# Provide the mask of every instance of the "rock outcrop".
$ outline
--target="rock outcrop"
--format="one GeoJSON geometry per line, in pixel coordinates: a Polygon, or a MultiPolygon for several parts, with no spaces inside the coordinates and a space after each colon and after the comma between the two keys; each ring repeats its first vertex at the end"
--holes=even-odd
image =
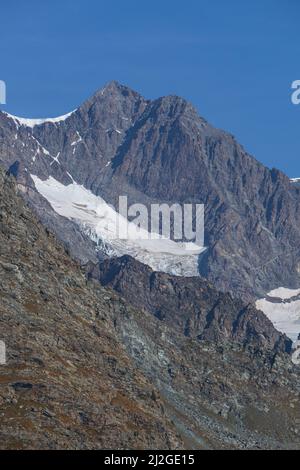
{"type": "Polygon", "coordinates": [[[147,266],[142,264],[128,256],[106,260],[96,265],[89,263],[86,267],[89,278],[98,279],[103,286],[112,288],[134,306],[147,311],[172,328],[176,328],[181,334],[199,341],[206,340],[220,346],[225,343],[236,344],[261,350],[270,350],[278,352],[290,352],[292,348],[292,341],[277,331],[267,317],[252,304],[246,304],[235,298],[231,294],[219,292],[207,281],[198,277],[178,277],[159,272],[154,272],[147,266]]]}

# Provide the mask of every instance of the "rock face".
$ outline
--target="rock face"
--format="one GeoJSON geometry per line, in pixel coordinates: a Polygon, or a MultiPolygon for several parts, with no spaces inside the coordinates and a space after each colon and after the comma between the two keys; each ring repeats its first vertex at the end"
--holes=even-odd
{"type": "Polygon", "coordinates": [[[0,162],[17,177],[25,196],[35,209],[42,221],[64,241],[71,253],[85,263],[89,260],[97,261],[94,244],[82,234],[76,225],[69,221],[67,230],[63,230],[63,222],[36,192],[30,174],[38,175],[42,180],[52,176],[64,184],[69,184],[73,179],[110,203],[115,203],[119,195],[128,195],[129,201],[148,204],[155,202],[177,203],[205,203],[205,243],[208,248],[199,258],[199,272],[222,290],[250,299],[261,296],[277,286],[298,287],[300,282],[300,189],[278,170],[266,168],[247,153],[231,134],[214,128],[198,115],[194,108],[182,98],[170,96],[148,101],[127,87],[111,82],[64,120],[33,125],[0,113],[0,162]]]}
{"type": "Polygon", "coordinates": [[[139,448],[175,448],[183,446],[182,441],[162,410],[163,405],[158,392],[136,367],[117,337],[114,325],[115,303],[125,312],[127,306],[98,285],[88,285],[78,265],[73,262],[51,234],[44,229],[17,195],[15,185],[11,179],[5,178],[0,169],[0,339],[6,343],[7,363],[0,366],[0,402],[1,406],[0,449],[60,449],[139,448]]]}
{"type": "Polygon", "coordinates": [[[200,341],[205,340],[220,345],[229,342],[248,347],[257,348],[261,350],[271,350],[279,352],[290,352],[292,347],[292,341],[278,332],[264,314],[258,310],[251,304],[246,304],[229,294],[219,292],[205,280],[197,277],[178,277],[159,272],[154,272],[147,266],[142,264],[130,257],[126,256],[120,258],[113,258],[96,265],[90,264],[86,267],[89,277],[99,280],[103,286],[110,287],[120,294],[129,302],[136,307],[144,309],[169,326],[188,337],[200,341]]]}
{"type": "Polygon", "coordinates": [[[116,319],[116,326],[128,351],[135,360],[136,364],[159,389],[167,413],[180,433],[187,449],[299,449],[300,388],[299,377],[299,367],[291,367],[286,355],[269,354],[261,350],[245,350],[228,342],[218,346],[212,342],[202,341],[188,338],[166,324],[142,312],[136,312],[134,316],[125,314],[116,319]]]}
{"type": "MultiPolygon", "coordinates": [[[[194,309],[187,304],[191,279],[182,285],[169,276],[162,277],[157,286],[155,276],[127,259],[123,268],[124,282],[131,277],[131,270],[139,270],[140,288],[144,287],[148,306],[143,310],[132,307],[117,294],[93,281],[87,281],[82,270],[68,255],[51,233],[42,227],[30,210],[17,194],[17,189],[11,177],[5,177],[0,169],[0,339],[6,343],[7,364],[0,367],[1,422],[0,426],[1,448],[69,449],[126,448],[168,449],[253,448],[299,448],[300,385],[299,370],[284,351],[286,339],[269,328],[268,322],[248,306],[240,315],[245,320],[240,322],[236,316],[238,305],[229,297],[219,295],[201,279],[195,305],[204,309],[215,301],[216,305],[210,317],[206,315],[207,336],[203,332],[203,317],[199,314],[199,323],[190,324],[190,331],[185,328],[187,319],[195,320],[194,309]],[[155,304],[150,290],[145,285],[152,277],[155,295],[159,295],[164,315],[149,313],[155,304]],[[221,341],[222,324],[230,331],[235,317],[238,322],[237,337],[221,341]],[[228,321],[217,312],[220,304],[233,311],[228,321]],[[170,312],[164,300],[169,297],[173,311],[173,326],[170,312]],[[243,327],[247,328],[247,342],[243,345],[243,327]],[[175,300],[174,289],[182,299],[175,300]],[[262,333],[266,338],[257,338],[262,333]],[[217,343],[211,338],[220,338],[217,343]]],[[[101,270],[108,285],[119,277],[112,273],[113,264],[101,270]]]]}
{"type": "Polygon", "coordinates": [[[125,316],[117,321],[117,327],[129,352],[135,359],[138,365],[157,387],[165,398],[167,410],[190,448],[290,448],[299,446],[288,430],[282,431],[281,424],[290,420],[296,424],[291,427],[297,434],[300,416],[299,399],[300,384],[299,377],[299,367],[290,367],[285,351],[291,349],[291,341],[277,332],[270,321],[251,304],[244,304],[230,295],[221,293],[206,281],[200,278],[185,278],[154,272],[148,267],[129,257],[106,260],[98,265],[89,264],[85,267],[89,277],[100,280],[103,286],[110,287],[123,296],[128,302],[142,310],[135,318],[125,316]],[[289,391],[285,386],[290,383],[289,391]]]}

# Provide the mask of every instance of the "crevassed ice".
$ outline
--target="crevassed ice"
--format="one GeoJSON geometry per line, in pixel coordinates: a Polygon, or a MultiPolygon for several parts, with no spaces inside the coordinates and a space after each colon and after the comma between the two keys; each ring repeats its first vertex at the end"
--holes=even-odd
{"type": "Polygon", "coordinates": [[[179,243],[154,233],[150,233],[131,222],[117,212],[100,197],[75,182],[66,186],[51,177],[44,181],[34,175],[31,175],[37,190],[42,196],[46,198],[52,207],[58,214],[76,222],[80,227],[92,240],[107,243],[111,253],[120,256],[127,253],[155,270],[167,272],[177,275],[198,276],[198,256],[205,248],[192,243],[179,243]]]}

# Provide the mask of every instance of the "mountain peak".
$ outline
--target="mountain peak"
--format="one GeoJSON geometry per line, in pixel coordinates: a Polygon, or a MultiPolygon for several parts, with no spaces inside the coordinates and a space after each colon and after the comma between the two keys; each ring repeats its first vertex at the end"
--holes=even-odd
{"type": "Polygon", "coordinates": [[[125,107],[129,105],[134,107],[135,103],[146,104],[147,100],[137,92],[126,86],[121,84],[113,79],[107,83],[101,88],[97,91],[86,101],[80,106],[80,109],[85,111],[97,103],[101,104],[102,109],[104,105],[109,108],[111,112],[118,109],[121,113],[125,102],[125,107]]]}
{"type": "Polygon", "coordinates": [[[109,95],[112,96],[116,95],[131,96],[129,95],[136,96],[140,96],[141,98],[141,95],[127,86],[122,84],[115,80],[112,80],[108,82],[101,88],[95,93],[94,97],[105,96],[109,95]]]}
{"type": "Polygon", "coordinates": [[[109,80],[111,81],[107,82],[103,88],[103,89],[118,90],[119,90],[125,87],[125,86],[118,82],[119,81],[113,80],[109,80]]]}

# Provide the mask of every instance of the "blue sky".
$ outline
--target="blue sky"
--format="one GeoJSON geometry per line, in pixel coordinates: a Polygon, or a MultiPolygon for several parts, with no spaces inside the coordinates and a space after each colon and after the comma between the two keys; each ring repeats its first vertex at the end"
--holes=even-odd
{"type": "Polygon", "coordinates": [[[200,114],[216,126],[233,133],[249,152],[269,167],[277,167],[291,176],[300,176],[300,106],[291,104],[291,83],[300,77],[300,36],[299,32],[300,4],[299,0],[254,0],[250,1],[226,0],[150,0],[116,0],[112,1],[94,0],[53,0],[49,1],[25,0],[1,1],[0,61],[0,79],[7,82],[7,105],[1,108],[11,113],[27,117],[48,117],[63,114],[75,108],[108,81],[114,79],[135,89],[149,99],[168,94],[177,94],[193,102],[200,114]]]}

